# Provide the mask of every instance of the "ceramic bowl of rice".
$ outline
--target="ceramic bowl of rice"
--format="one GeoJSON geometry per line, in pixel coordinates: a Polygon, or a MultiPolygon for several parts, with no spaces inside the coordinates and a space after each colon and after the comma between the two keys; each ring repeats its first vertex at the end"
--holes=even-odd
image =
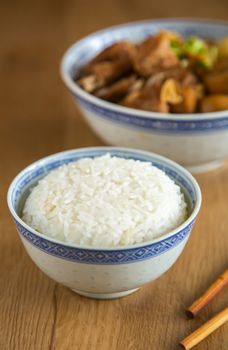
{"type": "Polygon", "coordinates": [[[54,280],[87,297],[106,299],[117,298],[129,294],[160,276],[172,266],[181,253],[188,239],[201,205],[201,193],[197,183],[190,173],[176,163],[158,155],[143,151],[111,147],[97,147],[66,151],[42,159],[25,168],[11,183],[8,193],[8,205],[17,227],[18,233],[29,256],[42,271],[54,280]]]}

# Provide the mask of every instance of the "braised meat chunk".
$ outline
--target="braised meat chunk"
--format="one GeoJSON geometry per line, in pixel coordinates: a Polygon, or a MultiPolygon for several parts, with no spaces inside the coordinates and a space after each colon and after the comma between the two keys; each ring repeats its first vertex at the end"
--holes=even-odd
{"type": "Polygon", "coordinates": [[[228,97],[228,38],[222,38],[218,42],[193,36],[185,38],[177,33],[169,31],[161,31],[153,35],[148,36],[144,41],[135,44],[125,40],[114,43],[100,52],[84,67],[75,79],[76,83],[89,93],[93,94],[97,97],[126,107],[164,113],[178,113],[182,114],[189,113],[218,111],[228,109],[227,101],[228,97]]]}

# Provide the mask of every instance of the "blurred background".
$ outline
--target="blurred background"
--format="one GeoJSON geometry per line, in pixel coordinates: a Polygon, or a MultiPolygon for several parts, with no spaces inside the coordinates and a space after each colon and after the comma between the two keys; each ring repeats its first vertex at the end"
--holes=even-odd
{"type": "MultiPolygon", "coordinates": [[[[211,0],[207,1],[193,0],[76,0],[0,0],[0,108],[1,112],[0,133],[0,235],[1,239],[0,250],[1,263],[0,268],[0,346],[0,350],[53,349],[46,344],[52,344],[55,336],[57,301],[60,312],[57,336],[58,349],[68,349],[65,325],[70,321],[70,335],[75,341],[80,330],[76,332],[77,322],[75,315],[90,317],[89,311],[94,310],[94,304],[84,303],[81,309],[77,308],[77,298],[62,286],[56,287],[54,283],[37,270],[23,251],[10,217],[6,203],[6,194],[9,184],[15,175],[28,164],[49,154],[68,149],[86,146],[95,146],[103,144],[86,124],[75,107],[73,100],[60,78],[59,67],[62,56],[68,47],[74,42],[88,34],[111,25],[138,20],[171,17],[213,18],[227,20],[228,8],[228,0],[211,0]]],[[[193,253],[184,257],[183,263],[192,273],[192,290],[197,290],[198,282],[203,290],[206,284],[205,277],[211,283],[213,276],[217,276],[226,259],[226,244],[218,239],[215,244],[213,240],[208,238],[227,233],[227,223],[220,218],[227,216],[225,184],[227,184],[226,169],[216,177],[208,175],[200,182],[204,195],[204,203],[209,203],[209,211],[202,209],[203,220],[199,221],[198,230],[206,239],[201,248],[202,255],[198,254],[199,246],[196,234],[192,241],[193,253]],[[209,264],[208,253],[212,262],[209,268],[209,264]],[[189,264],[188,257],[194,257],[189,264]],[[208,222],[207,230],[204,222],[208,222]],[[214,275],[210,274],[213,268],[214,275]],[[214,214],[217,209],[218,216],[214,214]]],[[[166,306],[162,299],[167,293],[167,284],[173,286],[173,294],[168,295],[167,306],[176,300],[176,310],[170,308],[168,320],[170,328],[161,326],[165,329],[162,338],[161,350],[165,344],[166,338],[171,340],[175,347],[182,334],[187,333],[186,326],[181,320],[183,299],[185,295],[184,282],[180,285],[179,300],[175,293],[175,288],[179,288],[176,278],[177,273],[164,279],[154,299],[157,289],[156,285],[145,301],[136,305],[138,311],[143,304],[148,314],[146,301],[150,304],[152,300],[166,306]],[[176,315],[175,322],[170,322],[174,316],[174,311],[176,315]]],[[[118,323],[120,319],[128,320],[132,324],[132,314],[127,312],[132,309],[127,304],[125,312],[114,304],[113,309],[113,322],[118,323]]],[[[96,329],[101,338],[107,336],[95,317],[89,337],[96,329]]],[[[211,347],[209,342],[204,343],[200,349],[209,350],[226,350],[221,346],[211,347]]],[[[225,294],[224,299],[220,298],[221,303],[211,310],[210,317],[225,306],[225,294]]],[[[226,343],[224,330],[216,339],[222,344],[226,343]]],[[[106,306],[95,315],[106,315],[106,306]]],[[[136,316],[138,321],[143,324],[143,319],[137,311],[136,316]]],[[[162,323],[166,312],[163,307],[161,314],[162,323]]],[[[132,328],[132,336],[137,335],[136,328],[132,328]]],[[[120,333],[120,341],[125,338],[125,333],[120,333]]],[[[185,271],[180,264],[179,273],[185,271]]],[[[148,333],[153,334],[150,323],[148,333]]],[[[157,331],[157,319],[155,318],[155,328],[157,331]]],[[[116,329],[119,333],[121,322],[116,329]]],[[[139,341],[143,340],[141,335],[139,341]]]]}
{"type": "Polygon", "coordinates": [[[157,1],[145,0],[102,0],[98,1],[86,0],[73,0],[7,1],[1,0],[0,7],[1,43],[0,48],[1,91],[0,96],[1,119],[0,130],[0,148],[2,164],[7,166],[10,174],[10,166],[15,172],[15,161],[21,169],[26,164],[45,155],[64,149],[81,146],[102,144],[100,140],[86,126],[75,109],[73,102],[60,79],[59,64],[64,51],[76,40],[92,32],[115,24],[143,19],[169,17],[197,17],[221,19],[227,19],[228,0],[201,1],[197,0],[185,1],[177,0],[169,1],[161,0],[157,1]],[[13,158],[13,162],[9,161],[9,157],[13,158]]]}

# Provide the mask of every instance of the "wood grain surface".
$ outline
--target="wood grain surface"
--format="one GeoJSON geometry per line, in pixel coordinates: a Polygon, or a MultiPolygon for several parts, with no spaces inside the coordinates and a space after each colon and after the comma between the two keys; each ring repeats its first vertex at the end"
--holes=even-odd
{"type": "MultiPolygon", "coordinates": [[[[9,183],[19,170],[30,163],[46,155],[62,150],[84,146],[102,145],[101,141],[95,136],[82,119],[59,76],[59,61],[66,48],[77,39],[100,28],[118,23],[147,18],[186,16],[194,16],[226,19],[228,7],[226,0],[200,2],[196,0],[186,2],[181,0],[165,1],[108,0],[92,1],[86,0],[58,1],[44,0],[36,1],[4,1],[0,2],[0,82],[0,106],[1,112],[0,137],[0,350],[44,350],[48,349],[67,350],[178,350],[178,342],[228,304],[227,288],[204,310],[196,320],[187,320],[184,315],[184,309],[228,266],[228,166],[207,174],[197,176],[203,195],[203,206],[189,243],[178,261],[171,270],[158,280],[128,297],[112,301],[99,301],[83,298],[51,280],[38,270],[24,251],[8,211],[6,203],[6,194],[9,183]]],[[[228,350],[228,329],[226,324],[196,347],[195,350],[228,350]]]]}

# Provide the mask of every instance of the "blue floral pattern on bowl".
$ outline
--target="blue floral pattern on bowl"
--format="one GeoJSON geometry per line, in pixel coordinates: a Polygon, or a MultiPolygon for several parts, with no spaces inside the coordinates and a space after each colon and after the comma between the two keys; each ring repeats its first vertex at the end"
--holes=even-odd
{"type": "Polygon", "coordinates": [[[23,237],[33,245],[51,255],[70,261],[74,261],[80,263],[108,265],[106,264],[122,264],[141,261],[157,256],[178,245],[188,236],[194,223],[194,221],[189,224],[186,228],[171,236],[161,241],[140,247],[127,249],[115,250],[100,250],[71,247],[64,245],[64,243],[59,244],[38,236],[34,234],[21,225],[19,222],[15,221],[18,231],[23,237]]]}
{"type": "Polygon", "coordinates": [[[142,116],[139,110],[138,115],[133,115],[129,113],[125,112],[121,112],[92,103],[89,101],[74,93],[76,100],[88,110],[94,112],[97,117],[116,122],[138,129],[143,129],[147,131],[152,130],[161,133],[181,133],[179,134],[188,133],[198,133],[213,132],[219,130],[223,130],[228,129],[228,113],[225,117],[214,119],[202,119],[202,120],[191,118],[187,120],[180,120],[156,118],[156,117],[150,119],[142,116]]]}
{"type": "MultiPolygon", "coordinates": [[[[106,265],[109,264],[117,264],[132,263],[138,261],[142,261],[157,256],[178,245],[188,236],[195,221],[195,217],[186,225],[164,239],[152,242],[126,248],[110,249],[99,249],[79,247],[58,242],[44,235],[37,233],[26,225],[18,218],[14,215],[14,219],[16,223],[18,231],[23,238],[31,243],[32,245],[48,254],[70,261],[91,264],[89,263],[106,265]]],[[[190,212],[194,209],[197,199],[197,195],[195,187],[185,170],[179,167],[177,171],[177,165],[161,157],[145,152],[108,147],[100,147],[93,149],[83,149],[64,152],[44,159],[25,169],[22,173],[18,175],[12,184],[8,199],[12,204],[14,211],[20,215],[20,207],[22,200],[28,193],[30,188],[34,186],[38,180],[50,171],[64,164],[86,157],[95,157],[103,154],[110,153],[111,155],[143,161],[150,162],[155,166],[166,172],[175,182],[181,186],[189,202],[190,212]]]]}

